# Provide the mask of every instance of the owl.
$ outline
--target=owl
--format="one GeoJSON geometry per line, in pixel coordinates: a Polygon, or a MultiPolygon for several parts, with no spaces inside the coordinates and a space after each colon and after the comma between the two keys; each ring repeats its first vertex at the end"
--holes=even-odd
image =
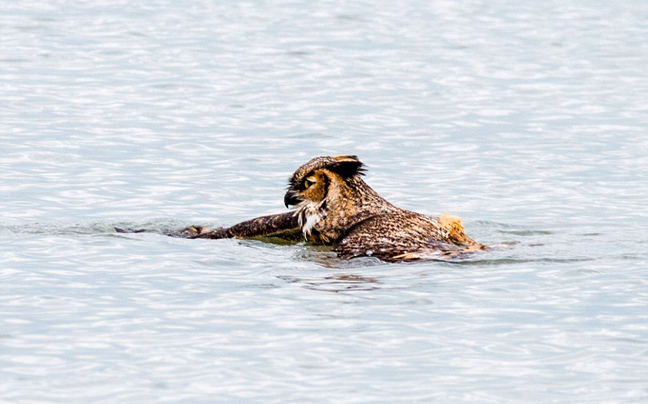
{"type": "Polygon", "coordinates": [[[183,230],[179,235],[188,238],[239,238],[276,237],[292,240],[303,239],[315,245],[330,245],[340,258],[374,257],[387,262],[403,261],[452,256],[488,248],[466,236],[460,218],[444,214],[439,217],[430,216],[406,210],[395,206],[380,196],[362,178],[365,172],[364,164],[354,155],[316,157],[298,168],[290,178],[284,198],[285,206],[295,208],[287,213],[264,216],[236,224],[232,227],[210,230],[196,225],[183,230]]]}

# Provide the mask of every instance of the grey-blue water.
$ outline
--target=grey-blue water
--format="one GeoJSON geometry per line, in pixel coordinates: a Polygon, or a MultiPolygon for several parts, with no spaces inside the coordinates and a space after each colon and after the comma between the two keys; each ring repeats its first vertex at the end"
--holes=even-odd
{"type": "Polygon", "coordinates": [[[644,0],[615,1],[325,1],[19,1],[0,0],[0,403],[200,403],[223,402],[302,403],[643,403],[648,401],[648,6],[644,0]],[[261,215],[285,211],[282,200],[288,175],[313,156],[356,153],[368,166],[367,182],[395,205],[428,214],[449,213],[463,217],[468,235],[494,248],[460,262],[381,263],[371,260],[342,261],[323,248],[236,240],[183,240],[155,234],[115,234],[113,225],[173,229],[192,224],[223,226],[261,215]]]}

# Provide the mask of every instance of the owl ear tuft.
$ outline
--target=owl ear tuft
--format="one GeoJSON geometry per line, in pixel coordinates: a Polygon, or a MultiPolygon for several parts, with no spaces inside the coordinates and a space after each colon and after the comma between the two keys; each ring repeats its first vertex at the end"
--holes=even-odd
{"type": "Polygon", "coordinates": [[[341,176],[346,179],[355,175],[364,175],[365,170],[364,168],[364,164],[358,160],[357,156],[353,155],[343,155],[339,156],[333,156],[331,157],[333,161],[328,168],[335,172],[341,176]]]}

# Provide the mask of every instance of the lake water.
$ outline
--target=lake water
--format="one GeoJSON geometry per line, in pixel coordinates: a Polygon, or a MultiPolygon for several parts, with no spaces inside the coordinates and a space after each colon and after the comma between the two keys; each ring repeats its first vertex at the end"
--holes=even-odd
{"type": "Polygon", "coordinates": [[[223,402],[302,403],[645,403],[648,399],[648,6],[644,0],[609,2],[593,0],[533,2],[499,1],[245,1],[0,1],[0,403],[200,403],[223,402]],[[468,235],[494,248],[460,262],[381,263],[371,260],[342,261],[323,248],[234,240],[183,240],[155,234],[115,234],[113,225],[173,229],[190,224],[224,226],[265,214],[284,212],[283,195],[289,174],[313,156],[356,153],[368,166],[367,182],[396,206],[430,214],[449,213],[463,217],[468,235]]]}

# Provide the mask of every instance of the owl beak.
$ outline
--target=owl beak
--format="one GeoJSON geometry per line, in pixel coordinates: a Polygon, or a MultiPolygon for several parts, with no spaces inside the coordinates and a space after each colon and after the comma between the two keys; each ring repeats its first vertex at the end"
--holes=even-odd
{"type": "Polygon", "coordinates": [[[285,194],[284,199],[284,203],[286,207],[287,208],[299,204],[301,201],[294,196],[292,192],[289,191],[285,194]]]}

